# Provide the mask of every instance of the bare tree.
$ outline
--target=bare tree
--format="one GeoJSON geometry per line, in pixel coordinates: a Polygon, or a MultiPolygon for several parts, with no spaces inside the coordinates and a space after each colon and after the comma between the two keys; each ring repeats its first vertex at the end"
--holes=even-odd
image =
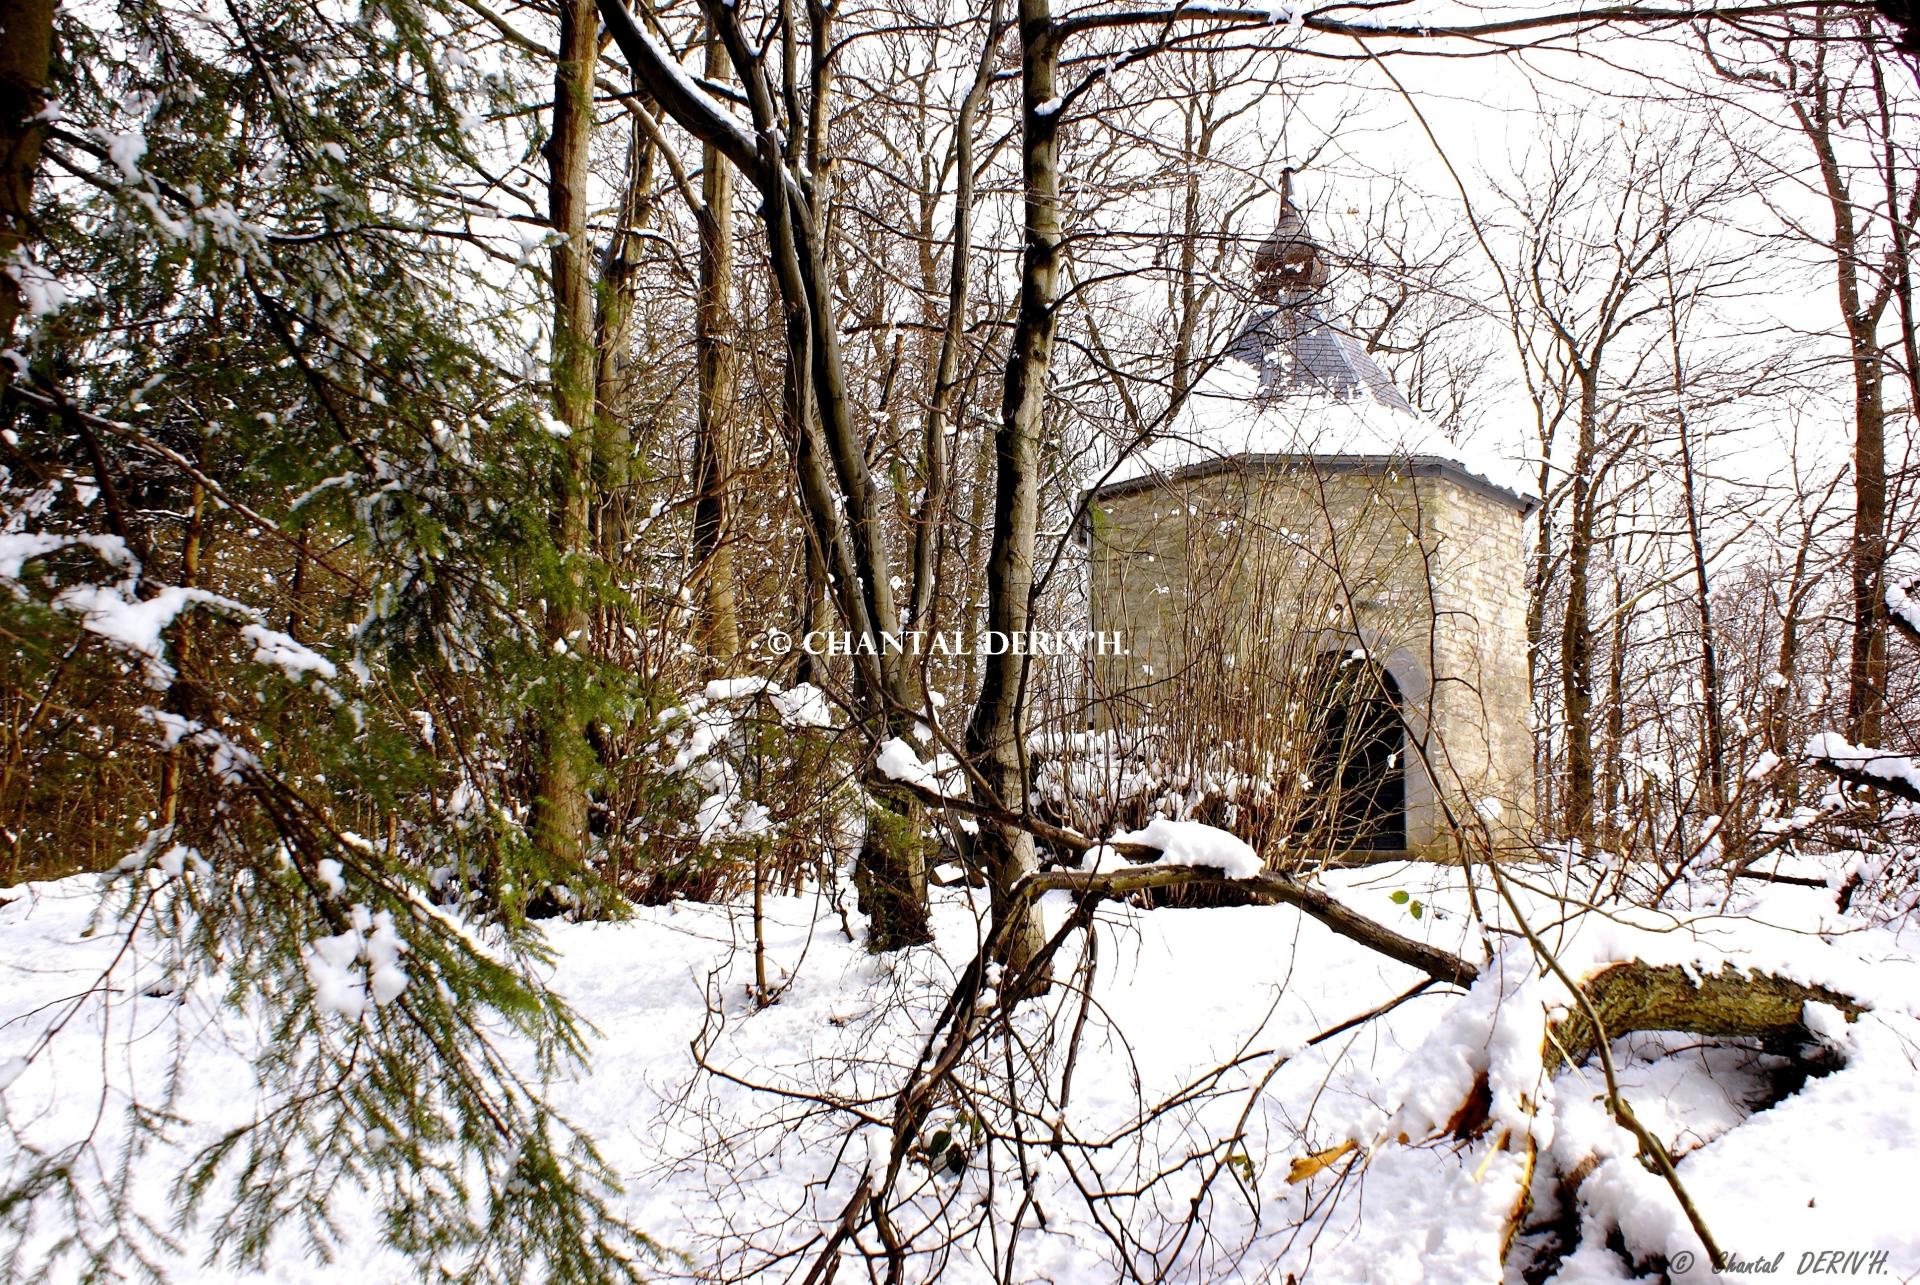
{"type": "Polygon", "coordinates": [[[1915,346],[1908,249],[1920,217],[1920,181],[1903,183],[1895,153],[1894,116],[1871,18],[1824,9],[1801,22],[1789,22],[1772,39],[1708,31],[1700,37],[1709,61],[1728,81],[1763,91],[1786,108],[1814,160],[1811,185],[1825,204],[1828,228],[1819,232],[1784,214],[1794,232],[1829,256],[1852,391],[1854,526],[1849,555],[1852,618],[1847,703],[1848,735],[1858,743],[1879,744],[1887,709],[1888,615],[1886,600],[1890,520],[1885,382],[1889,375],[1889,305],[1897,300],[1893,345],[1906,354],[1909,371],[1915,346]]]}
{"type": "MultiPolygon", "coordinates": [[[[550,647],[583,649],[589,621],[582,564],[590,554],[589,507],[590,465],[594,439],[597,360],[593,257],[588,228],[588,176],[594,112],[593,90],[597,60],[597,22],[591,0],[565,0],[560,9],[560,41],[555,63],[553,129],[547,145],[550,220],[558,235],[552,251],[553,328],[550,360],[555,421],[564,428],[553,483],[551,526],[562,557],[576,563],[570,574],[571,593],[548,604],[545,628],[550,647]]],[[[532,828],[536,845],[563,870],[580,865],[588,830],[587,755],[583,721],[568,701],[560,700],[548,711],[541,739],[532,828]]]]}
{"type": "MultiPolygon", "coordinates": [[[[1651,124],[1642,121],[1593,140],[1575,131],[1549,143],[1540,181],[1508,199],[1520,217],[1521,256],[1513,275],[1523,369],[1534,413],[1546,510],[1539,523],[1529,616],[1530,640],[1542,650],[1555,600],[1562,599],[1555,680],[1560,701],[1559,747],[1563,785],[1557,811],[1566,837],[1590,845],[1595,835],[1598,770],[1595,727],[1594,569],[1609,538],[1605,523],[1611,475],[1644,441],[1648,398],[1658,394],[1661,350],[1657,329],[1674,238],[1738,192],[1738,186],[1700,142],[1676,154],[1651,124]]],[[[1709,260],[1688,261],[1677,289],[1691,295],[1709,290],[1731,264],[1709,260]]]]}

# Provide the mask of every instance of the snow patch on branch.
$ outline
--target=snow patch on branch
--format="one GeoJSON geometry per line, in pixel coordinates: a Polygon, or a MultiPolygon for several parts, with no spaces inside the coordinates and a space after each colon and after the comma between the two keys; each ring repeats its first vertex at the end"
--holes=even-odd
{"type": "Polygon", "coordinates": [[[1920,602],[1916,602],[1909,589],[1920,588],[1920,580],[1905,586],[1892,582],[1888,583],[1885,594],[1886,604],[1891,615],[1913,632],[1920,633],[1920,602]]]}
{"type": "Polygon", "coordinates": [[[1837,732],[1828,731],[1816,734],[1807,743],[1806,752],[1809,757],[1920,793],[1920,765],[1914,758],[1877,749],[1853,744],[1837,732]]]}
{"type": "Polygon", "coordinates": [[[1402,1103],[1384,1127],[1385,1136],[1426,1137],[1444,1128],[1484,1075],[1490,1096],[1489,1118],[1518,1137],[1533,1135],[1542,1146],[1552,1142],[1550,1119],[1537,1115],[1532,1104],[1552,1088],[1542,1077],[1542,1051],[1547,1035],[1550,989],[1559,989],[1542,976],[1525,950],[1508,951],[1488,965],[1466,995],[1454,1004],[1443,1021],[1398,1070],[1387,1100],[1402,1103]]]}
{"type": "Polygon", "coordinates": [[[78,585],[62,591],[52,602],[55,608],[78,616],[81,627],[141,660],[149,685],[164,690],[174,679],[174,668],[165,660],[166,648],[162,635],[182,612],[197,604],[245,612],[243,604],[209,591],[180,586],[169,587],[146,599],[137,599],[123,591],[96,585],[78,585]]]}
{"type": "Polygon", "coordinates": [[[390,911],[370,912],[364,904],[355,904],[350,911],[351,926],[343,932],[309,942],[304,957],[317,1008],[357,1021],[365,1012],[369,998],[376,1007],[387,1004],[403,993],[410,979],[400,961],[407,945],[395,928],[390,911]]]}
{"type": "Polygon", "coordinates": [[[1142,829],[1115,836],[1108,844],[1115,846],[1132,844],[1160,848],[1164,862],[1214,868],[1230,879],[1256,878],[1265,868],[1258,851],[1230,832],[1197,821],[1175,821],[1157,816],[1142,829]]]}
{"type": "Polygon", "coordinates": [[[957,798],[966,795],[966,785],[956,760],[950,755],[937,755],[932,765],[922,761],[910,743],[905,738],[893,737],[881,745],[876,760],[876,769],[888,779],[930,790],[945,798],[957,798]]]}

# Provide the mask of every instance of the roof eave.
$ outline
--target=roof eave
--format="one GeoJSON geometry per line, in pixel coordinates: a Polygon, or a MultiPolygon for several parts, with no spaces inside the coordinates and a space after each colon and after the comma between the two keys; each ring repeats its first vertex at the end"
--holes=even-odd
{"type": "Polygon", "coordinates": [[[1172,483],[1183,482],[1235,471],[1306,466],[1341,472],[1382,471],[1398,466],[1414,476],[1442,476],[1482,496],[1513,506],[1525,518],[1539,508],[1538,499],[1492,481],[1443,456],[1418,454],[1398,455],[1375,455],[1288,453],[1237,454],[1201,461],[1175,469],[1097,485],[1083,492],[1088,502],[1113,498],[1172,483]]]}

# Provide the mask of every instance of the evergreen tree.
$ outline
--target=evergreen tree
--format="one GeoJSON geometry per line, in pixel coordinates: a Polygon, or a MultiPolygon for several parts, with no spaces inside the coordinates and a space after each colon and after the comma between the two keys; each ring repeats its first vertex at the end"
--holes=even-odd
{"type": "MultiPolygon", "coordinates": [[[[538,345],[545,210],[521,191],[541,127],[519,110],[549,67],[467,36],[465,12],[403,0],[343,8],[240,0],[215,18],[192,7],[128,0],[114,25],[50,13],[54,51],[32,207],[9,264],[20,318],[11,335],[0,479],[0,683],[44,708],[30,763],[5,781],[12,876],[110,865],[101,929],[162,944],[180,992],[197,987],[262,1025],[258,1111],[181,1175],[182,1218],[204,1216],[235,1263],[259,1266],[275,1233],[297,1228],[323,1256],[334,1242],[331,1196],[344,1182],[379,1193],[386,1237],[433,1279],[635,1279],[654,1247],[608,1209],[616,1180],[588,1140],[546,1109],[543,1084],[585,1056],[579,1025],[539,977],[548,957],[525,912],[549,890],[614,909],[583,855],[533,843],[528,809],[537,729],[631,706],[640,694],[576,650],[548,644],[541,603],[607,591],[556,539],[543,498],[566,437],[557,431],[538,345]]],[[[169,1090],[129,1108],[130,1155],[88,1142],[51,1154],[20,1148],[0,1180],[0,1217],[11,1232],[59,1223],[64,1256],[97,1277],[153,1268],[172,1229],[141,1223],[125,1197],[132,1159],[169,1129],[169,1090]]],[[[80,998],[55,1031],[113,992],[109,976],[80,998]]]]}

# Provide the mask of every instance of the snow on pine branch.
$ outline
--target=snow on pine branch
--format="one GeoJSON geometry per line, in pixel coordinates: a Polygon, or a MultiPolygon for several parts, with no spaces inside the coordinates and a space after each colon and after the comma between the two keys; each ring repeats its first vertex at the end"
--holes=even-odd
{"type": "Polygon", "coordinates": [[[115,585],[80,583],[61,590],[48,604],[55,610],[77,618],[78,624],[139,664],[149,686],[162,691],[173,682],[176,673],[166,657],[165,632],[182,613],[197,605],[238,620],[242,639],[252,646],[255,661],[278,668],[295,680],[311,673],[330,680],[338,674],[334,663],[284,632],[268,627],[260,611],[232,598],[203,589],[173,585],[141,597],[137,590],[138,562],[116,536],[11,531],[0,533],[0,583],[21,599],[28,594],[23,578],[27,562],[67,548],[88,548],[112,569],[128,573],[115,585]]]}
{"type": "Polygon", "coordinates": [[[874,767],[886,778],[933,792],[943,798],[960,798],[967,794],[967,786],[957,761],[952,755],[938,754],[932,764],[922,761],[910,743],[901,737],[894,737],[881,744],[874,767]]]}

